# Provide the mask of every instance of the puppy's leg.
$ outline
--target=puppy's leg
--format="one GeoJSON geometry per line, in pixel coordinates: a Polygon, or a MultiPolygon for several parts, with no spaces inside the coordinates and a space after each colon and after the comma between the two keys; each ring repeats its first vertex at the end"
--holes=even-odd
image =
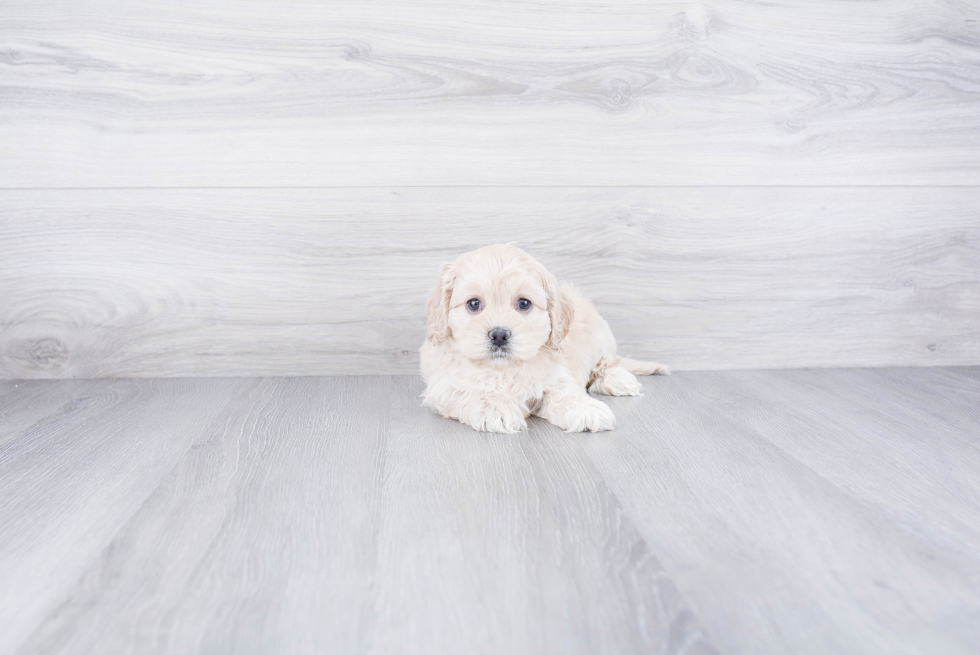
{"type": "Polygon", "coordinates": [[[561,379],[544,394],[541,405],[536,414],[568,432],[599,431],[615,429],[615,417],[611,409],[602,402],[590,397],[584,388],[569,376],[561,379]]]}
{"type": "Polygon", "coordinates": [[[463,423],[479,431],[501,433],[513,433],[522,431],[526,429],[525,413],[518,403],[511,398],[495,395],[484,395],[467,399],[459,409],[458,420],[463,423]]]}
{"type": "Polygon", "coordinates": [[[637,396],[642,395],[642,386],[637,377],[622,366],[611,366],[598,371],[595,378],[588,388],[590,392],[604,395],[617,396],[637,396]]]}
{"type": "Polygon", "coordinates": [[[515,433],[526,429],[526,413],[519,403],[513,399],[499,394],[487,393],[474,389],[460,390],[444,380],[431,380],[424,394],[424,404],[438,412],[442,417],[455,419],[479,431],[503,433],[515,433]]]}

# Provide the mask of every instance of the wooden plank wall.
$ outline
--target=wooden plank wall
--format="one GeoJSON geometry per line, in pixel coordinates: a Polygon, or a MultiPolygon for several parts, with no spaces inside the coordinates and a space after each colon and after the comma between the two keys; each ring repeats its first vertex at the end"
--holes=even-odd
{"type": "Polygon", "coordinates": [[[440,262],[485,243],[516,241],[560,275],[588,291],[616,331],[623,351],[687,368],[980,364],[980,5],[971,1],[910,0],[582,2],[208,1],[188,4],[109,0],[10,0],[0,28],[0,378],[388,373],[414,372],[424,329],[423,300],[440,262]]]}

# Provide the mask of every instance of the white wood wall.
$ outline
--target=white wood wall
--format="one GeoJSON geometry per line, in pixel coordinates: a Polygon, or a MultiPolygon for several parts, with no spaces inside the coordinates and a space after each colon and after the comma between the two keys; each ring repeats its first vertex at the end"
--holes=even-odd
{"type": "Polygon", "coordinates": [[[195,3],[112,0],[4,0],[0,18],[0,378],[413,372],[424,330],[423,300],[440,262],[486,243],[517,241],[560,276],[588,290],[615,330],[624,352],[686,368],[980,364],[980,2],[926,0],[731,1],[471,2],[209,0],[195,3]]]}

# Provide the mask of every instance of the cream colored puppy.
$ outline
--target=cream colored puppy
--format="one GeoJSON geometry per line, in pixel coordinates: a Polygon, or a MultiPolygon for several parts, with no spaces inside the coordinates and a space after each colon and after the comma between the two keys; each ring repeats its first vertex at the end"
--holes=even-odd
{"type": "Polygon", "coordinates": [[[569,285],[559,287],[554,276],[523,250],[509,245],[491,245],[462,255],[453,263],[442,264],[438,283],[428,298],[427,338],[421,349],[421,372],[427,384],[423,403],[447,418],[452,418],[483,432],[516,432],[526,428],[526,418],[533,413],[570,432],[610,430],[615,427],[615,416],[606,404],[588,395],[588,391],[611,396],[641,395],[642,387],[634,374],[646,375],[669,372],[663,365],[617,357],[615,340],[606,321],[598,314],[592,303],[569,285]]]}

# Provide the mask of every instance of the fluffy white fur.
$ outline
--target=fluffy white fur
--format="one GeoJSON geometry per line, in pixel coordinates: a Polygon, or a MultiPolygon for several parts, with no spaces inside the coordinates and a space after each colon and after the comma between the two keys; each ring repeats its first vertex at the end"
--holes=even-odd
{"type": "Polygon", "coordinates": [[[592,303],[567,284],[560,287],[553,275],[521,249],[508,245],[492,245],[461,255],[454,263],[442,264],[438,283],[428,298],[427,338],[421,349],[421,372],[428,386],[423,394],[425,406],[483,432],[516,432],[526,429],[526,418],[533,413],[570,432],[610,430],[615,427],[615,416],[606,404],[590,396],[588,392],[613,396],[640,395],[643,390],[635,375],[666,374],[667,368],[657,363],[637,361],[616,355],[616,342],[606,321],[598,314],[592,303]],[[495,348],[489,335],[495,328],[509,331],[510,337],[505,348],[495,348]],[[472,299],[479,299],[480,309],[474,313],[466,304],[472,299]],[[518,303],[523,298],[531,302],[531,308],[522,310],[518,303]]]}

